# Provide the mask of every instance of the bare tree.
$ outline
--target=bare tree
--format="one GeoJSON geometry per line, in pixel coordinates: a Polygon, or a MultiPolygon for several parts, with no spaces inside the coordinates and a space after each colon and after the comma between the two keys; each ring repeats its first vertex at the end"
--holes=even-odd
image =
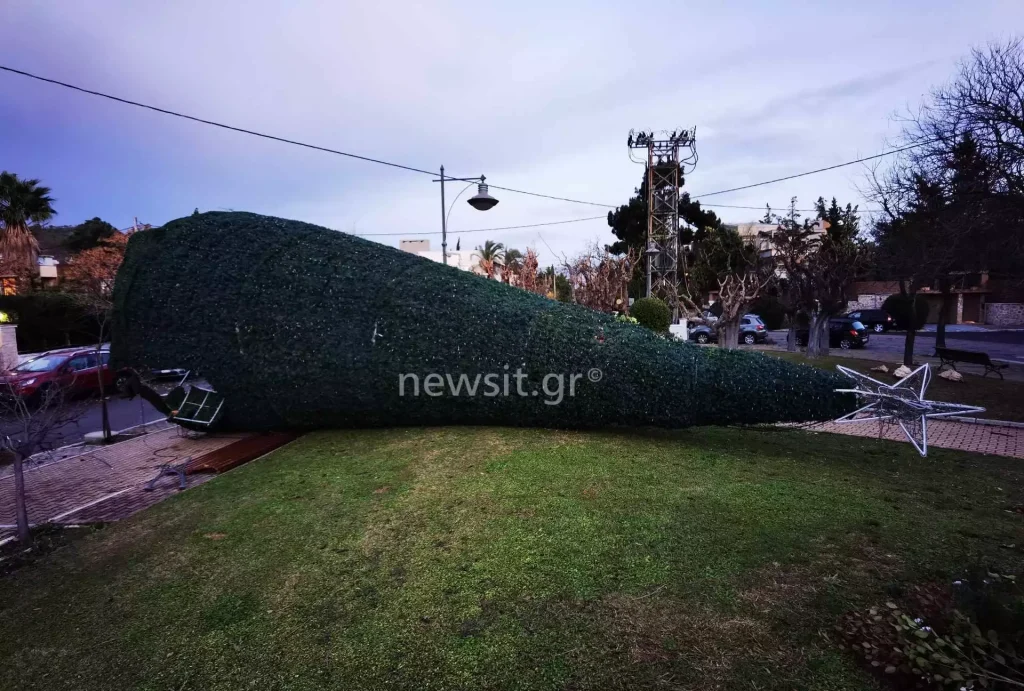
{"type": "Polygon", "coordinates": [[[110,426],[104,377],[105,368],[102,362],[102,346],[107,336],[107,329],[112,309],[111,293],[117,272],[122,262],[131,233],[117,232],[103,240],[96,246],[74,255],[65,272],[64,278],[66,286],[74,291],[73,295],[83,311],[95,320],[98,332],[96,348],[96,356],[100,365],[97,370],[98,386],[101,402],[103,439],[108,442],[112,437],[110,426]]]}
{"type": "Polygon", "coordinates": [[[628,313],[628,288],[636,257],[635,252],[631,249],[623,256],[616,256],[605,250],[600,249],[596,243],[571,260],[564,260],[564,268],[571,287],[574,302],[598,311],[628,313]]]}
{"type": "Polygon", "coordinates": [[[113,437],[110,425],[107,390],[105,379],[105,372],[109,371],[109,352],[107,364],[103,360],[103,346],[108,334],[108,328],[113,306],[108,292],[99,294],[83,294],[79,296],[85,310],[95,321],[97,326],[97,342],[95,347],[97,386],[101,407],[101,428],[104,442],[109,443],[113,437]]]}
{"type": "Polygon", "coordinates": [[[510,250],[506,255],[506,264],[502,279],[509,284],[540,295],[546,295],[553,290],[553,276],[550,281],[539,272],[539,261],[536,253],[532,248],[528,248],[525,255],[521,255],[513,262],[507,261],[508,254],[513,251],[518,253],[518,250],[510,250]]]}
{"type": "Polygon", "coordinates": [[[684,254],[684,280],[681,286],[680,299],[683,308],[693,316],[699,316],[702,312],[700,305],[705,295],[716,291],[722,311],[716,327],[719,331],[718,346],[732,350],[738,347],[740,321],[745,313],[772,279],[772,269],[762,261],[757,248],[744,242],[735,231],[720,228],[708,233],[702,240],[692,243],[692,249],[684,254]]]}
{"type": "Polygon", "coordinates": [[[1006,42],[973,49],[968,57],[960,62],[957,73],[950,82],[933,90],[919,110],[904,117],[900,145],[917,145],[906,156],[922,176],[935,180],[948,175],[947,162],[949,152],[969,134],[974,140],[981,157],[987,161],[993,177],[993,191],[1019,195],[1024,194],[1024,39],[1015,38],[1006,42]]]}
{"type": "MultiPolygon", "coordinates": [[[[792,198],[787,215],[772,214],[769,207],[763,222],[776,224],[776,228],[759,236],[771,249],[772,259],[777,267],[772,278],[775,287],[791,316],[787,339],[787,350],[796,351],[796,321],[802,317],[811,322],[817,306],[815,299],[815,277],[808,258],[817,252],[820,246],[820,236],[805,222],[800,222],[800,216],[796,209],[796,199],[792,198]]],[[[817,355],[818,334],[812,322],[808,330],[808,356],[817,355]]]]}
{"type": "MultiPolygon", "coordinates": [[[[884,209],[874,228],[882,260],[899,283],[910,304],[922,287],[937,287],[942,296],[936,339],[937,346],[945,345],[945,323],[952,303],[952,288],[966,272],[985,271],[1018,281],[1024,280],[1024,267],[1018,259],[1024,250],[1024,43],[1020,38],[972,50],[950,82],[933,90],[918,110],[901,118],[903,129],[898,145],[909,148],[894,159],[885,171],[873,170],[869,183],[871,197],[884,209]]],[[[912,363],[914,331],[908,331],[903,361],[912,363]]]]}
{"type": "MultiPolygon", "coordinates": [[[[774,278],[778,289],[797,314],[809,321],[807,357],[825,356],[829,351],[829,320],[843,310],[848,305],[849,289],[863,265],[865,254],[859,236],[857,208],[849,204],[843,209],[834,198],[828,207],[820,196],[816,203],[817,219],[813,224],[806,218],[802,223],[796,209],[796,198],[791,199],[790,208],[785,216],[766,214],[766,219],[774,218],[778,228],[761,236],[769,244],[776,269],[774,278]]],[[[790,349],[795,349],[793,328],[789,335],[790,349]]]]}
{"type": "Polygon", "coordinates": [[[73,386],[64,386],[52,384],[40,388],[32,398],[24,397],[16,383],[9,381],[0,386],[0,457],[13,465],[17,533],[19,541],[27,545],[32,541],[27,507],[24,472],[24,461],[34,454],[52,449],[60,443],[59,429],[76,422],[84,411],[84,405],[72,399],[73,386]]]}

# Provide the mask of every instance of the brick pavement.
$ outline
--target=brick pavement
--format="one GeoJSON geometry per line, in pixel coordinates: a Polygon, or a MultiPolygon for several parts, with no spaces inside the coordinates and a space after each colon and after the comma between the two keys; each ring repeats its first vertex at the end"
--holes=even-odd
{"type": "MultiPolygon", "coordinates": [[[[221,448],[248,436],[243,434],[206,436],[193,438],[183,435],[180,428],[175,427],[104,447],[99,447],[80,455],[28,468],[25,474],[29,519],[32,524],[47,522],[72,523],[121,518],[159,501],[176,490],[177,478],[170,476],[161,477],[154,492],[142,492],[141,487],[155,476],[160,464],[176,462],[221,448]]],[[[15,523],[13,475],[0,478],[0,532],[15,523]]],[[[201,475],[189,476],[188,486],[193,486],[209,478],[201,475]]]]}
{"type": "MultiPolygon", "coordinates": [[[[954,449],[977,453],[1024,458],[1024,428],[966,423],[962,422],[936,419],[927,422],[928,446],[954,449]]],[[[898,424],[881,424],[877,421],[840,423],[829,422],[803,427],[808,430],[887,439],[906,442],[906,437],[898,424]]]]}

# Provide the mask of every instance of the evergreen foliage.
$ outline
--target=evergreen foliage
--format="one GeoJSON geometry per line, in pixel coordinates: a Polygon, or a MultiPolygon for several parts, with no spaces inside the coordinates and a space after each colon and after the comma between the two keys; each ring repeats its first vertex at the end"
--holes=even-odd
{"type": "Polygon", "coordinates": [[[630,310],[630,315],[637,319],[639,324],[657,333],[668,333],[672,318],[671,311],[665,302],[656,297],[636,299],[630,310]]]}
{"type": "Polygon", "coordinates": [[[181,367],[198,371],[226,398],[226,424],[244,429],[480,424],[589,428],[613,425],[678,427],[709,424],[760,423],[829,419],[849,411],[854,400],[833,390],[848,384],[840,375],[757,354],[706,349],[666,339],[604,314],[549,299],[372,242],[308,224],[241,212],[212,212],[186,217],[132,237],[115,284],[112,353],[116,366],[181,367]],[[487,396],[488,384],[480,383],[476,396],[453,395],[447,380],[439,397],[426,395],[428,374],[444,376],[510,375],[510,395],[487,396]],[[407,379],[405,396],[399,395],[402,374],[419,376],[418,397],[407,379]],[[523,388],[538,394],[515,395],[517,367],[527,376],[523,388]],[[551,395],[560,374],[564,379],[564,399],[556,406],[551,395]],[[575,396],[569,396],[570,377],[576,373],[575,396]],[[587,375],[595,368],[602,372],[598,382],[587,375]]]}

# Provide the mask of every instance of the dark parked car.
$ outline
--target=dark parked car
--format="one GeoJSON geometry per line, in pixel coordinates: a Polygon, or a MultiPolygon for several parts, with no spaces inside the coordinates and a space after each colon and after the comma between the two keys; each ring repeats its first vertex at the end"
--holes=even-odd
{"type": "Polygon", "coordinates": [[[116,377],[109,365],[110,352],[106,349],[98,353],[94,347],[65,349],[48,352],[21,363],[7,372],[0,374],[0,385],[5,393],[13,393],[25,399],[39,401],[49,388],[56,387],[71,395],[88,394],[99,391],[98,370],[105,386],[113,388],[116,377]]]}
{"type": "MultiPolygon", "coordinates": [[[[739,328],[739,342],[748,345],[765,342],[767,338],[767,330],[762,320],[757,315],[747,314],[742,317],[739,328]]],[[[689,332],[689,339],[702,344],[718,342],[718,332],[717,325],[702,324],[694,327],[689,332]]]]}
{"type": "Polygon", "coordinates": [[[885,310],[879,309],[867,309],[848,312],[845,317],[861,322],[867,328],[877,333],[884,333],[895,326],[895,321],[885,310]]]}
{"type": "MultiPolygon", "coordinates": [[[[838,347],[843,349],[860,348],[867,345],[870,337],[866,328],[862,323],[848,317],[837,317],[829,320],[829,327],[830,347],[838,347]]],[[[808,343],[809,329],[805,327],[796,331],[796,338],[798,345],[804,346],[808,343]]]]}

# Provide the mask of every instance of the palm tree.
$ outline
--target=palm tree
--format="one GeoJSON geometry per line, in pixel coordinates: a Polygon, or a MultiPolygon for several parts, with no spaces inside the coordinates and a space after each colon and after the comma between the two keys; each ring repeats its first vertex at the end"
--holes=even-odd
{"type": "Polygon", "coordinates": [[[17,175],[5,171],[0,174],[0,255],[9,262],[32,267],[35,263],[38,251],[38,243],[30,228],[30,224],[40,224],[50,219],[56,213],[52,206],[54,200],[49,196],[50,188],[39,185],[40,181],[35,179],[19,179],[17,175]]]}
{"type": "Polygon", "coordinates": [[[514,269],[518,268],[520,265],[524,256],[518,249],[509,248],[504,251],[504,257],[503,262],[506,267],[514,269]]]}
{"type": "Polygon", "coordinates": [[[493,278],[496,269],[502,265],[505,257],[505,249],[503,244],[487,240],[482,247],[477,245],[476,251],[480,254],[479,265],[488,278],[493,278]]]}
{"type": "Polygon", "coordinates": [[[522,266],[523,255],[518,249],[508,248],[504,251],[502,278],[503,282],[508,283],[515,284],[516,277],[522,266]]]}

